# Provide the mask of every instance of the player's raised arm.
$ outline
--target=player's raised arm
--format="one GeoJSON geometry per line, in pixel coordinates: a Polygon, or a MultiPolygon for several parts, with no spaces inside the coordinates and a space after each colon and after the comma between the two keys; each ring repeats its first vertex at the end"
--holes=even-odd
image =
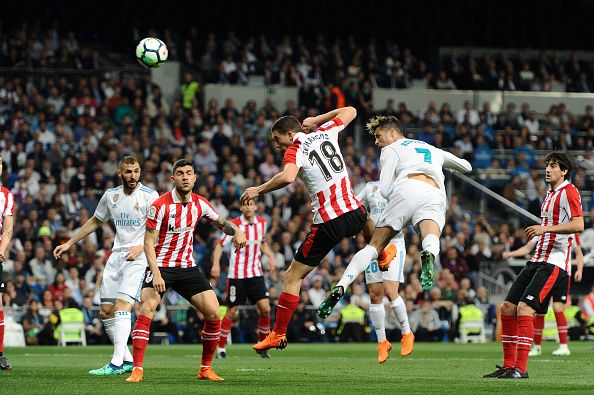
{"type": "Polygon", "coordinates": [[[247,242],[245,233],[241,230],[233,223],[219,216],[219,217],[211,223],[218,228],[224,233],[230,236],[233,236],[233,244],[236,249],[237,250],[244,247],[247,242]]]}
{"type": "Polygon", "coordinates": [[[345,127],[356,118],[357,114],[357,110],[353,107],[344,107],[337,109],[333,110],[324,114],[319,115],[315,117],[309,117],[304,120],[302,125],[304,129],[312,129],[317,127],[335,118],[339,118],[342,123],[345,127]]]}
{"type": "Polygon", "coordinates": [[[292,183],[299,172],[299,168],[296,164],[290,163],[286,163],[282,171],[278,173],[267,182],[259,186],[246,188],[240,199],[242,205],[247,203],[251,199],[256,199],[259,195],[283,188],[292,183]]]}
{"type": "Polygon", "coordinates": [[[444,156],[444,162],[443,166],[444,168],[464,173],[471,172],[472,168],[471,164],[467,160],[459,158],[451,153],[443,150],[444,156]]]}
{"type": "Polygon", "coordinates": [[[94,216],[85,222],[85,223],[69,240],[62,244],[58,246],[54,249],[54,257],[59,260],[61,254],[67,251],[75,244],[86,237],[97,229],[105,223],[94,216]]]}

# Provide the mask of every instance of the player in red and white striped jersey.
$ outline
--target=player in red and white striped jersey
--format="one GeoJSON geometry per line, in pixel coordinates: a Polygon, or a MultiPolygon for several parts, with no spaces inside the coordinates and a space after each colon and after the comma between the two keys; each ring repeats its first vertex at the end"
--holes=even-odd
{"type": "Polygon", "coordinates": [[[546,182],[550,186],[541,208],[541,225],[536,225],[526,228],[526,234],[529,239],[538,237],[535,254],[519,274],[501,306],[502,334],[502,343],[504,354],[504,364],[494,372],[482,377],[491,377],[517,379],[528,378],[526,367],[531,344],[534,336],[533,315],[546,313],[552,295],[567,285],[574,233],[583,231],[584,225],[579,191],[569,180],[572,167],[572,160],[566,152],[556,151],[548,154],[545,159],[546,167],[546,182]]]}
{"type": "MultiPolygon", "coordinates": [[[[275,273],[275,258],[266,240],[267,224],[264,218],[256,216],[256,203],[253,199],[240,207],[242,215],[230,221],[246,234],[247,242],[246,248],[236,251],[232,249],[230,253],[226,295],[227,303],[227,311],[221,323],[221,334],[218,346],[217,357],[226,359],[226,345],[231,326],[239,305],[245,305],[247,299],[256,306],[259,315],[258,320],[258,339],[263,340],[270,332],[270,307],[268,291],[264,280],[261,259],[262,252],[268,257],[271,278],[275,273]]],[[[213,254],[213,268],[210,275],[216,278],[220,272],[220,260],[224,247],[231,245],[229,235],[223,235],[215,247],[213,254]]],[[[266,350],[258,353],[264,358],[270,357],[266,350]]]]}
{"type": "MultiPolygon", "coordinates": [[[[571,271],[572,267],[570,263],[567,268],[568,276],[568,281],[552,292],[553,308],[555,315],[559,337],[560,346],[557,350],[553,351],[553,355],[560,356],[567,356],[571,354],[568,345],[568,339],[567,332],[568,328],[567,319],[564,312],[569,304],[569,292],[571,280],[571,271]]],[[[544,327],[545,314],[536,314],[534,318],[534,344],[528,356],[540,356],[542,352],[541,346],[544,327]]],[[[577,269],[574,275],[574,282],[581,282],[583,269],[583,254],[580,243],[579,234],[574,234],[575,240],[574,249],[576,257],[577,269]]],[[[536,236],[525,245],[516,250],[502,253],[505,260],[512,257],[517,257],[524,256],[530,253],[538,242],[540,237],[536,236]]]]}
{"type": "Polygon", "coordinates": [[[149,339],[151,319],[165,292],[170,287],[187,300],[204,316],[204,325],[201,335],[203,348],[201,366],[197,378],[211,380],[222,380],[210,367],[220,334],[219,304],[211,285],[195,264],[193,256],[193,234],[196,226],[201,218],[205,218],[225,233],[233,237],[233,244],[236,249],[244,248],[246,241],[245,234],[232,223],[224,219],[215,211],[207,200],[192,192],[196,179],[195,167],[192,161],[181,159],[174,164],[171,179],[174,185],[174,189],[158,198],[149,209],[144,240],[144,249],[149,267],[146,272],[142,287],[141,298],[141,309],[132,334],[133,342],[133,374],[125,381],[132,382],[142,381],[144,353],[149,339]]]}
{"type": "Polygon", "coordinates": [[[276,148],[284,151],[284,169],[267,182],[259,186],[247,188],[241,198],[242,204],[263,194],[285,187],[294,181],[297,176],[303,181],[310,196],[313,208],[314,218],[310,231],[299,248],[285,276],[284,289],[279,298],[274,329],[264,340],[255,345],[254,349],[261,351],[273,348],[286,348],[286,328],[299,301],[299,294],[302,281],[322,260],[330,250],[344,238],[353,236],[363,229],[367,215],[365,210],[353,193],[345,164],[339,146],[338,135],[356,116],[356,110],[352,107],[345,107],[314,117],[306,118],[301,125],[295,118],[288,116],[278,119],[270,129],[276,148]]]}
{"type": "MultiPolygon", "coordinates": [[[[11,366],[3,355],[4,332],[5,330],[4,320],[3,299],[3,294],[5,290],[5,284],[3,281],[3,272],[2,265],[8,258],[8,246],[11,240],[13,232],[14,216],[14,198],[11,192],[6,188],[2,186],[0,189],[0,229],[2,233],[0,237],[0,370],[9,370],[13,368],[11,366]]],[[[2,159],[0,156],[0,177],[2,174],[2,159]]]]}

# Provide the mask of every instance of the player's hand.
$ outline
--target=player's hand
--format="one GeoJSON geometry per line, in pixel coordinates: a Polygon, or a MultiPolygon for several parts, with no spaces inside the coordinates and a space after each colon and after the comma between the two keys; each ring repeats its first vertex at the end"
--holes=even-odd
{"type": "Polygon", "coordinates": [[[316,117],[308,117],[303,120],[302,127],[304,129],[312,130],[318,126],[317,124],[316,117]]]}
{"type": "Polygon", "coordinates": [[[6,252],[4,251],[0,251],[0,263],[4,262],[6,259],[6,252]]]}
{"type": "Polygon", "coordinates": [[[55,259],[59,259],[62,253],[66,252],[67,251],[71,248],[71,244],[69,241],[58,246],[54,249],[54,255],[55,259]]]}
{"type": "Polygon", "coordinates": [[[128,252],[125,257],[125,260],[129,261],[133,261],[137,259],[144,251],[144,247],[142,246],[134,246],[129,248],[128,252]]]}
{"type": "Polygon", "coordinates": [[[255,199],[259,196],[259,192],[257,187],[248,187],[250,188],[246,188],[242,195],[241,194],[240,201],[241,205],[247,205],[250,199],[255,199]]]}
{"type": "Polygon", "coordinates": [[[545,230],[543,226],[538,225],[534,225],[526,228],[525,229],[526,236],[529,240],[536,236],[539,236],[545,233],[545,230]]]}
{"type": "Polygon", "coordinates": [[[504,251],[502,255],[503,260],[504,259],[508,259],[511,258],[511,252],[507,251],[504,251]]]}
{"type": "Polygon", "coordinates": [[[235,234],[232,241],[236,251],[246,246],[247,241],[246,236],[244,232],[238,229],[235,234]]]}
{"type": "Polygon", "coordinates": [[[581,282],[582,278],[582,272],[581,270],[577,270],[574,275],[574,279],[577,283],[581,282]]]}
{"type": "Polygon", "coordinates": [[[215,280],[219,278],[220,274],[220,264],[217,262],[213,262],[212,268],[211,269],[210,276],[215,280]]]}
{"type": "Polygon", "coordinates": [[[165,292],[166,288],[165,287],[165,282],[160,274],[156,275],[153,275],[153,287],[155,291],[160,293],[165,292]]]}

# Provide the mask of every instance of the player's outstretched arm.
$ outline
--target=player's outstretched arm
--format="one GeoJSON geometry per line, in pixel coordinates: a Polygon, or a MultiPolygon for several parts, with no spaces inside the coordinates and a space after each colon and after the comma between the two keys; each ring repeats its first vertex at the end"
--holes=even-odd
{"type": "Polygon", "coordinates": [[[3,222],[2,233],[2,237],[0,243],[0,264],[6,260],[8,255],[7,250],[13,234],[14,217],[11,215],[4,217],[3,222]]]}
{"type": "Polygon", "coordinates": [[[79,241],[83,239],[93,232],[98,228],[104,223],[94,216],[87,220],[83,226],[66,242],[58,246],[54,250],[54,258],[59,259],[62,253],[67,251],[75,244],[79,241]]]}
{"type": "Polygon", "coordinates": [[[154,229],[148,226],[146,228],[144,239],[144,250],[148,265],[153,275],[153,287],[155,291],[160,292],[165,292],[165,283],[162,277],[156,261],[156,255],[155,246],[158,236],[158,232],[154,229]]]}
{"type": "Polygon", "coordinates": [[[211,222],[224,233],[230,236],[233,236],[233,244],[236,249],[237,250],[246,246],[247,240],[244,232],[238,228],[235,224],[219,216],[216,220],[211,222]]]}
{"type": "Polygon", "coordinates": [[[513,251],[505,251],[503,254],[503,259],[508,259],[512,257],[519,257],[524,256],[530,254],[533,249],[535,245],[535,243],[531,240],[523,246],[513,251]]]}
{"type": "Polygon", "coordinates": [[[463,159],[457,157],[451,153],[443,150],[444,154],[444,162],[443,167],[447,169],[457,171],[462,173],[466,173],[472,171],[472,166],[467,160],[463,159]]]}
{"type": "Polygon", "coordinates": [[[259,186],[246,188],[240,199],[242,205],[246,204],[251,199],[256,199],[259,195],[280,189],[292,183],[295,179],[299,171],[299,167],[292,163],[286,163],[282,171],[278,173],[267,182],[259,186]]]}
{"type": "Polygon", "coordinates": [[[353,107],[344,107],[337,109],[333,110],[324,114],[319,115],[315,117],[309,117],[304,120],[302,125],[304,129],[311,129],[316,127],[335,118],[339,118],[345,126],[345,127],[356,118],[357,114],[357,110],[353,107]]]}

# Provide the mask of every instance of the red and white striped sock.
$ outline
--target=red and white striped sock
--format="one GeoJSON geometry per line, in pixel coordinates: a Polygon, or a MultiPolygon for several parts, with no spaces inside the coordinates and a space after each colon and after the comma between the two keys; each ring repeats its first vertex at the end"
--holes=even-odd
{"type": "Polygon", "coordinates": [[[276,320],[274,328],[274,332],[278,334],[282,335],[286,334],[286,330],[293,314],[298,305],[300,297],[297,295],[290,294],[286,292],[282,292],[279,298],[276,311],[276,320]]]}
{"type": "Polygon", "coordinates": [[[270,332],[270,318],[269,314],[268,316],[259,315],[258,322],[258,341],[262,341],[270,332]]]}
{"type": "MultiPolygon", "coordinates": [[[[0,356],[3,355],[4,332],[5,330],[4,315],[4,311],[2,310],[0,310],[0,356]]],[[[1,299],[0,302],[1,303],[2,303],[1,299]]],[[[1,282],[1,278],[0,280],[1,282]]]]}
{"type": "Polygon", "coordinates": [[[528,356],[533,338],[534,334],[533,317],[529,316],[518,316],[518,334],[517,355],[515,364],[515,368],[516,368],[522,372],[526,371],[528,356]]]}
{"type": "Polygon", "coordinates": [[[557,324],[558,331],[559,337],[559,341],[561,345],[567,345],[567,341],[568,327],[567,319],[564,313],[565,312],[555,312],[555,316],[557,324]]]}
{"type": "Polygon", "coordinates": [[[501,315],[502,327],[502,345],[504,356],[504,368],[510,368],[514,366],[516,359],[517,352],[518,326],[517,316],[509,316],[501,315]]]}
{"type": "Polygon", "coordinates": [[[224,348],[226,347],[227,339],[230,333],[230,329],[232,325],[232,320],[226,317],[225,316],[221,322],[220,335],[220,337],[218,343],[218,347],[220,348],[224,348]]]}
{"type": "Polygon", "coordinates": [[[534,344],[539,347],[542,343],[542,338],[544,326],[544,315],[541,315],[537,314],[534,318],[534,344]]]}
{"type": "Polygon", "coordinates": [[[150,327],[152,319],[147,316],[140,315],[137,319],[132,332],[133,348],[133,366],[137,368],[142,368],[143,364],[144,356],[147,345],[149,341],[150,333],[150,327]]]}
{"type": "Polygon", "coordinates": [[[201,363],[201,369],[210,367],[212,362],[213,357],[216,350],[219,339],[221,332],[221,320],[205,320],[201,336],[202,345],[203,347],[201,363]]]}

